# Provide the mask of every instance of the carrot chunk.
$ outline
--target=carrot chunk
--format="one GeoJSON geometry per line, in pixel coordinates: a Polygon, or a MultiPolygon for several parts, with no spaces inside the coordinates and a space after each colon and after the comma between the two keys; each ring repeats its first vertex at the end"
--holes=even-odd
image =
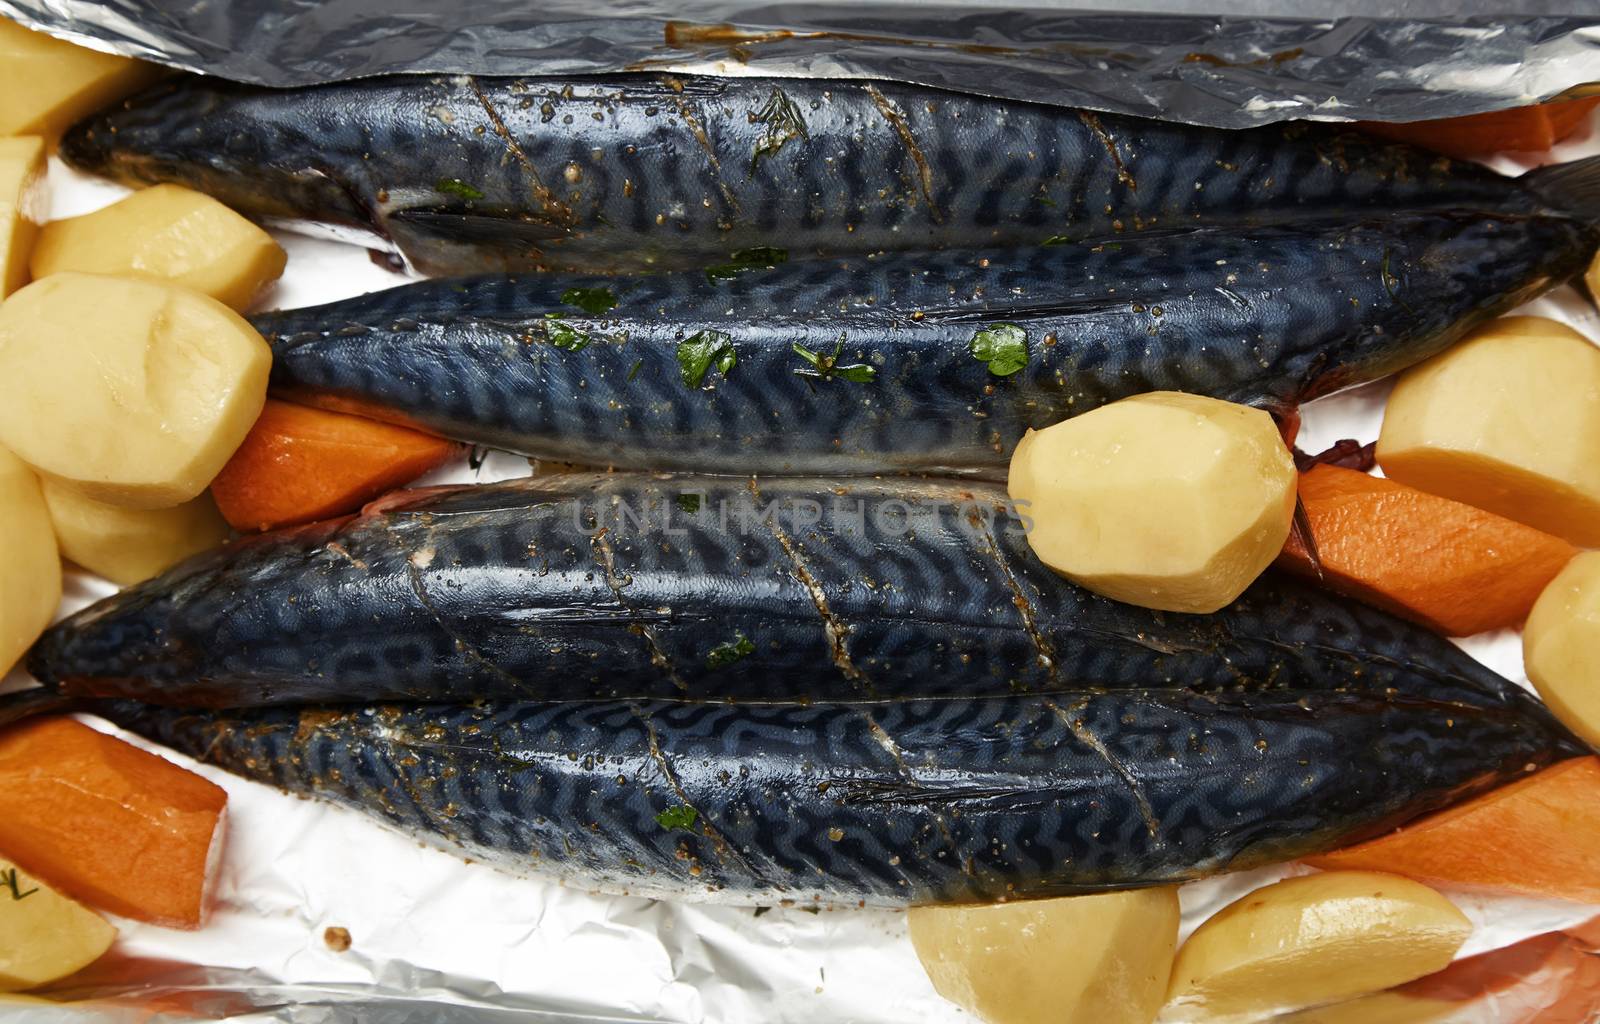
{"type": "Polygon", "coordinates": [[[1410,824],[1393,833],[1344,849],[1308,859],[1308,863],[1324,868],[1387,871],[1429,883],[1474,885],[1490,889],[1600,904],[1600,757],[1591,756],[1565,761],[1455,807],[1410,824]]]}
{"type": "Polygon", "coordinates": [[[264,530],[314,521],[357,511],[364,503],[435,468],[460,450],[459,444],[406,428],[361,417],[269,399],[258,421],[212,485],[212,493],[225,519],[238,530],[264,530]]]}
{"type": "MultiPolygon", "coordinates": [[[[1389,480],[1330,465],[1317,465],[1300,476],[1299,494],[1321,566],[1321,580],[1329,588],[1420,623],[1448,635],[1464,635],[1521,624],[1545,586],[1577,551],[1562,539],[1486,511],[1389,480]]],[[[1276,563],[1284,570],[1315,579],[1317,573],[1299,537],[1292,533],[1276,563]]]]}
{"type": "Polygon", "coordinates": [[[1457,158],[1483,157],[1502,152],[1544,151],[1576,132],[1600,101],[1599,97],[1547,103],[1460,117],[1402,123],[1358,122],[1364,131],[1392,140],[1409,143],[1457,158]]]}
{"type": "Polygon", "coordinates": [[[163,925],[190,929],[200,927],[207,909],[208,891],[220,851],[226,793],[219,786],[166,760],[68,718],[44,718],[21,723],[0,733],[0,852],[66,895],[115,914],[163,925]]]}

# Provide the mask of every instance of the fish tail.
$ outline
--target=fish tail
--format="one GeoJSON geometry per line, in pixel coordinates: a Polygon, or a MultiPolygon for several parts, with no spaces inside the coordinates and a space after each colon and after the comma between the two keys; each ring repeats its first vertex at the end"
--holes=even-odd
{"type": "Polygon", "coordinates": [[[1518,179],[1554,209],[1580,219],[1600,224],[1600,155],[1538,168],[1527,172],[1518,179]]]}
{"type": "Polygon", "coordinates": [[[81,703],[79,699],[45,687],[39,687],[0,695],[0,728],[33,716],[43,714],[63,713],[77,709],[81,703]]]}

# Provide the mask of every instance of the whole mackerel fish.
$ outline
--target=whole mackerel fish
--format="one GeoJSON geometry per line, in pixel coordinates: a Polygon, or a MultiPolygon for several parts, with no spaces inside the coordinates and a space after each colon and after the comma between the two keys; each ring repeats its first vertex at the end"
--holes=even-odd
{"type": "Polygon", "coordinates": [[[208,77],[173,80],[78,124],[63,140],[61,154],[72,165],[132,184],[174,182],[195,187],[248,214],[367,228],[391,240],[416,268],[430,275],[536,269],[610,273],[711,266],[752,248],[781,246],[794,258],[954,247],[1000,247],[1203,224],[1272,225],[1308,216],[1346,221],[1397,210],[1447,208],[1515,215],[1551,212],[1540,186],[1333,126],[1293,124],[1230,132],[886,82],[632,74],[557,78],[386,77],[288,90],[243,86],[208,77]]]}
{"type": "Polygon", "coordinates": [[[258,781],[353,807],[411,834],[514,869],[549,874],[583,887],[681,899],[887,905],[1008,899],[1172,883],[1319,853],[1378,833],[1582,751],[1533,700],[1447,699],[1418,678],[1400,694],[1321,689],[1313,679],[1288,679],[1267,690],[1202,694],[1186,688],[1086,691],[1069,697],[1022,695],[796,705],[593,702],[383,706],[202,712],[117,701],[103,710],[111,719],[159,743],[258,781]]]}
{"type": "Polygon", "coordinates": [[[1600,240],[1594,227],[1573,217],[1500,217],[1459,213],[1405,214],[1363,223],[1149,231],[1109,241],[966,252],[910,253],[618,278],[543,274],[425,281],[314,308],[260,314],[252,320],[274,347],[273,388],[298,400],[405,423],[459,439],[540,458],[586,465],[738,473],[840,475],[905,471],[999,477],[1022,434],[1126,396],[1154,390],[1180,390],[1261,406],[1288,418],[1303,401],[1395,372],[1443,349],[1471,327],[1569,278],[1586,264],[1600,240]]]}
{"type": "Polygon", "coordinates": [[[606,474],[569,474],[396,495],[354,517],[248,538],[189,560],[162,576],[106,598],[49,629],[28,656],[29,671],[61,695],[219,708],[278,703],[639,699],[777,702],[1098,692],[1158,687],[1209,695],[1276,690],[1415,694],[1433,700],[1532,709],[1531,698],[1428,631],[1290,580],[1268,576],[1216,615],[1183,615],[1138,608],[1096,596],[1054,575],[1030,552],[1025,519],[997,486],[903,479],[846,481],[606,474]]]}

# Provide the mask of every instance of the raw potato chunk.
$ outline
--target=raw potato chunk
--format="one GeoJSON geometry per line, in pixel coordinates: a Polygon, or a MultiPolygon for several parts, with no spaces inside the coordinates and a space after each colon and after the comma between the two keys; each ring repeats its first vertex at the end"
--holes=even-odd
{"type": "Polygon", "coordinates": [[[34,247],[39,225],[47,215],[45,185],[45,149],[43,140],[35,135],[15,138],[0,138],[0,300],[24,285],[28,278],[30,253],[34,247]]]}
{"type": "Polygon", "coordinates": [[[0,677],[5,675],[53,618],[61,597],[61,572],[54,534],[39,482],[32,470],[10,452],[0,447],[0,677]]]}
{"type": "Polygon", "coordinates": [[[265,231],[215,199],[176,185],[165,184],[147,188],[94,213],[46,224],[34,249],[31,267],[34,280],[62,271],[79,271],[165,280],[206,294],[237,310],[245,310],[285,269],[286,253],[265,231]]]}
{"type": "Polygon", "coordinates": [[[1168,1016],[1186,1020],[1215,1020],[1335,1002],[1392,987],[1445,968],[1471,932],[1470,921],[1444,897],[1424,885],[1394,875],[1360,871],[1335,871],[1287,879],[1251,892],[1204,921],[1179,951],[1173,970],[1168,1016]]]}
{"type": "Polygon", "coordinates": [[[1507,317],[1484,326],[1454,347],[1402,374],[1387,405],[1375,456],[1386,475],[1416,488],[1477,506],[1552,533],[1581,546],[1600,545],[1600,407],[1600,350],[1574,329],[1541,317],[1507,317]]]}
{"type": "Polygon", "coordinates": [[[1523,636],[1524,661],[1528,676],[1547,705],[1568,728],[1590,744],[1600,744],[1600,551],[1578,554],[1547,586],[1530,611],[1523,636]]]}
{"type": "Polygon", "coordinates": [[[209,493],[171,508],[148,510],[130,509],[99,502],[55,481],[45,481],[42,488],[63,557],[124,587],[153,577],[185,558],[222,543],[230,533],[209,493]]]}
{"type": "Polygon", "coordinates": [[[1149,1024],[1164,1001],[1181,916],[1175,888],[1154,888],[1093,895],[992,904],[912,908],[908,913],[909,936],[937,992],[990,1024],[1059,1024],[1068,1020],[1103,1024],[1149,1024]]]}
{"type": "Polygon", "coordinates": [[[32,31],[0,16],[0,136],[29,134],[45,136],[52,141],[74,122],[158,79],[166,71],[158,65],[96,51],[32,31]]]}
{"type": "Polygon", "coordinates": [[[1131,604],[1182,612],[1212,612],[1233,600],[1276,558],[1288,535],[1295,501],[1296,467],[1271,417],[1264,411],[1201,396],[1170,392],[1156,392],[1125,399],[1024,436],[1010,463],[1009,492],[1030,527],[1027,538],[1035,553],[1051,568],[1096,593],[1131,604]]]}
{"type": "Polygon", "coordinates": [[[117,931],[105,919],[54,891],[7,861],[0,859],[0,991],[19,991],[44,985],[77,972],[103,955],[115,939],[117,931]]]}
{"type": "Polygon", "coordinates": [[[203,491],[241,442],[263,407],[271,356],[269,347],[243,317],[207,296],[165,284],[67,272],[34,282],[0,306],[0,442],[42,473],[97,500],[133,508],[164,508],[187,502],[203,491]]]}

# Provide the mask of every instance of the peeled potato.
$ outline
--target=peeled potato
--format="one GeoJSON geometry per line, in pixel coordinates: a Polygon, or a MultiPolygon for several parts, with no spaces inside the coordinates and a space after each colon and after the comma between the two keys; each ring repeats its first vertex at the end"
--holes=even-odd
{"type": "Polygon", "coordinates": [[[27,29],[0,17],[0,135],[40,135],[54,141],[72,123],[158,79],[165,71],[160,66],[124,57],[101,53],[27,29]]]}
{"type": "Polygon", "coordinates": [[[187,502],[204,490],[241,442],[264,405],[271,349],[243,317],[207,296],[161,283],[67,272],[34,282],[0,304],[0,441],[41,473],[100,501],[133,508],[164,508],[187,502]]]}
{"type": "Polygon", "coordinates": [[[1233,600],[1275,559],[1287,538],[1293,511],[1297,476],[1294,463],[1271,417],[1263,411],[1210,398],[1173,392],[1155,392],[1122,400],[1027,435],[1020,441],[1010,463],[1009,492],[1021,515],[1031,520],[1028,542],[1046,565],[1094,592],[1135,605],[1182,612],[1211,612],[1233,600]]]}
{"type": "Polygon", "coordinates": [[[32,470],[12,453],[0,447],[0,676],[4,676],[45,628],[53,616],[62,594],[61,573],[56,542],[39,482],[32,470]]]}
{"type": "Polygon", "coordinates": [[[1585,280],[1592,298],[1600,304],[1600,253],[1597,253],[1590,265],[1585,275],[1585,280]]]}
{"type": "Polygon", "coordinates": [[[30,253],[35,244],[39,225],[47,215],[44,183],[45,151],[43,140],[35,135],[15,138],[0,138],[0,300],[27,282],[30,253]]]}
{"type": "Polygon", "coordinates": [[[43,482],[43,492],[63,557],[124,587],[154,577],[181,560],[223,542],[230,532],[209,493],[179,505],[161,509],[130,509],[99,502],[53,480],[43,482]]]}
{"type": "Polygon", "coordinates": [[[0,859],[0,991],[15,991],[38,987],[74,973],[103,956],[116,937],[116,930],[103,917],[64,897],[6,861],[0,859]]]}
{"type": "Polygon", "coordinates": [[[1600,443],[1600,350],[1574,329],[1541,317],[1510,317],[1491,322],[1454,347],[1402,374],[1389,400],[1375,454],[1386,476],[1426,491],[1480,507],[1585,546],[1600,545],[1600,443]]]}
{"type": "Polygon", "coordinates": [[[1335,871],[1287,879],[1251,892],[1218,912],[1197,929],[1179,951],[1173,970],[1167,1017],[1198,1021],[1251,1016],[1339,1001],[1389,988],[1443,969],[1471,932],[1470,921],[1435,890],[1398,876],[1375,872],[1335,871]]]}
{"type": "Polygon", "coordinates": [[[1600,552],[1588,552],[1575,556],[1542,592],[1532,608],[1523,633],[1524,660],[1528,676],[1547,705],[1568,728],[1590,744],[1600,745],[1600,552]]]}
{"type": "Polygon", "coordinates": [[[1154,888],[1093,895],[981,905],[915,907],[908,912],[909,936],[937,992],[990,1024],[1058,1024],[1065,1021],[1091,1021],[1097,1024],[1149,1024],[1164,1000],[1181,915],[1175,888],[1154,888]]]}
{"type": "Polygon", "coordinates": [[[176,185],[166,184],[144,189],[94,213],[49,223],[41,232],[32,256],[32,277],[38,279],[64,270],[161,279],[199,291],[239,311],[248,307],[268,285],[282,274],[287,258],[282,248],[262,229],[213,198],[176,185]]]}

